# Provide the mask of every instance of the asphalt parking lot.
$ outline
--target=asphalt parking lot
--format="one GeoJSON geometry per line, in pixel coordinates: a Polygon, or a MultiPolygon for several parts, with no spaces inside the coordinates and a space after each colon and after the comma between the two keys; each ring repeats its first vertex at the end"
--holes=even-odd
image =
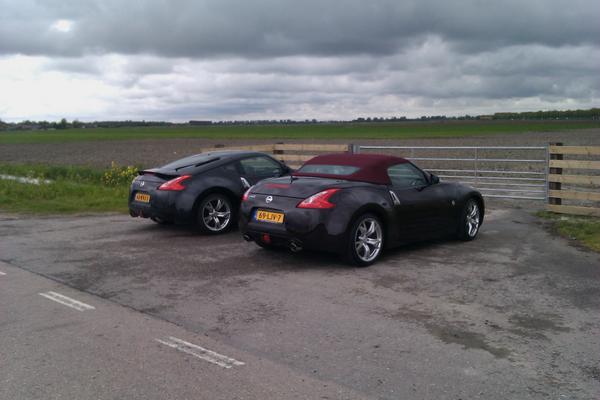
{"type": "MultiPolygon", "coordinates": [[[[59,364],[47,368],[62,368],[66,360],[56,356],[65,345],[45,339],[53,335],[87,336],[76,348],[78,359],[95,358],[104,344],[119,342],[126,361],[100,365],[93,371],[78,367],[77,382],[91,390],[89,398],[120,398],[110,386],[119,383],[124,391],[129,374],[142,387],[138,357],[162,358],[151,369],[165,380],[154,380],[154,397],[141,389],[119,392],[127,398],[260,398],[505,399],[596,399],[600,391],[600,255],[576,248],[552,234],[526,211],[510,208],[491,209],[477,241],[465,243],[450,240],[421,244],[387,252],[379,263],[367,269],[351,268],[329,254],[264,250],[242,240],[238,231],[216,237],[202,236],[186,227],[166,227],[121,215],[97,215],[58,217],[25,217],[0,214],[0,264],[0,298],[8,311],[0,314],[0,327],[10,334],[0,341],[0,351],[12,362],[0,364],[0,398],[39,398],[21,391],[36,381],[53,378],[43,374],[17,374],[17,368],[37,368],[29,360],[33,342],[36,351],[59,364]],[[222,369],[190,354],[158,353],[156,338],[175,336],[245,362],[240,368],[222,369]],[[96,307],[82,313],[88,320],[80,326],[71,320],[78,317],[59,308],[41,311],[41,292],[56,291],[96,307]],[[140,345],[134,351],[123,335],[101,331],[105,340],[88,335],[95,329],[106,329],[114,317],[140,345]],[[28,319],[52,319],[52,331],[28,319]],[[83,382],[104,379],[105,384],[85,386],[83,382]],[[191,385],[196,378],[210,385],[191,385]],[[157,327],[146,328],[140,318],[157,327]],[[105,321],[105,327],[88,326],[105,321]]],[[[62,382],[64,392],[70,383],[62,382]]],[[[66,398],[73,398],[56,388],[66,398]]]]}

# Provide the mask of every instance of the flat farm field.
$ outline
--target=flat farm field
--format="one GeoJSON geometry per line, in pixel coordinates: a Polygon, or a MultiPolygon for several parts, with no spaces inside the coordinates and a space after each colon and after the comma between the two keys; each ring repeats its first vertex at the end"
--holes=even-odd
{"type": "Polygon", "coordinates": [[[91,129],[72,129],[61,131],[0,132],[0,164],[35,164],[67,166],[75,165],[106,169],[114,162],[121,166],[130,165],[152,167],[219,145],[236,146],[278,143],[334,143],[370,145],[437,146],[540,146],[552,142],[562,142],[566,145],[600,145],[600,121],[452,121],[448,122],[424,122],[302,125],[229,126],[91,129]]]}
{"type": "Polygon", "coordinates": [[[580,129],[600,128],[600,121],[463,121],[372,123],[350,123],[275,125],[232,125],[152,127],[98,128],[43,131],[22,131],[0,132],[0,144],[56,143],[98,141],[189,138],[216,140],[230,139],[243,140],[315,140],[398,139],[467,137],[484,135],[512,134],[580,129]]]}

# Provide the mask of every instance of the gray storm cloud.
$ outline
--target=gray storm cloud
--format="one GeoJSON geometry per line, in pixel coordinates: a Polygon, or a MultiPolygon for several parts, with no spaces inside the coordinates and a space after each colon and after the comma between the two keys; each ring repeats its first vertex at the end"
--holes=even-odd
{"type": "Polygon", "coordinates": [[[115,115],[114,106],[125,116],[136,117],[158,116],[165,119],[270,117],[345,118],[367,113],[378,115],[457,114],[538,107],[597,106],[600,94],[600,3],[596,0],[566,0],[491,1],[375,0],[367,2],[355,0],[317,1],[253,0],[168,1],[0,0],[0,60],[21,55],[41,60],[36,70],[40,74],[55,72],[82,79],[95,79],[98,84],[112,87],[106,93],[119,92],[120,99],[106,100],[105,115],[115,115]]]}
{"type": "Polygon", "coordinates": [[[429,35],[437,35],[454,44],[464,53],[506,46],[532,43],[554,47],[567,45],[596,44],[600,37],[600,3],[595,0],[522,0],[489,1],[473,0],[451,1],[413,0],[408,1],[388,0],[363,1],[357,0],[319,0],[289,1],[276,0],[144,1],[62,1],[2,0],[0,4],[0,53],[76,56],[88,53],[113,53],[128,54],[149,53],[163,56],[186,57],[240,56],[248,58],[299,55],[316,55],[321,56],[363,54],[381,55],[395,53],[418,38],[429,35]],[[71,29],[67,32],[50,28],[58,19],[72,22],[71,29]]]}

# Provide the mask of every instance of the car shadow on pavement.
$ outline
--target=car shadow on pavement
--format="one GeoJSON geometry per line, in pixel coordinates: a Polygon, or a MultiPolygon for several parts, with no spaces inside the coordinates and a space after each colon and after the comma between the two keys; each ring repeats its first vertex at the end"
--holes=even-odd
{"type": "Polygon", "coordinates": [[[135,227],[135,231],[141,233],[155,232],[158,234],[163,233],[166,235],[189,236],[190,237],[207,238],[230,237],[238,235],[241,241],[242,238],[236,226],[226,232],[214,235],[201,232],[194,224],[159,224],[149,221],[145,224],[143,220],[135,227]]]}
{"type": "MultiPolygon", "coordinates": [[[[280,247],[271,249],[259,249],[258,256],[275,258],[277,262],[275,268],[281,268],[282,263],[288,270],[318,270],[329,269],[344,270],[365,269],[356,266],[348,262],[339,254],[323,251],[309,250],[305,250],[295,253],[286,248],[280,247]]],[[[421,252],[426,252],[432,249],[437,249],[441,246],[457,242],[456,239],[449,238],[430,241],[407,244],[396,248],[386,249],[378,261],[366,269],[377,268],[378,264],[383,264],[396,259],[401,259],[406,256],[414,256],[414,253],[421,252]]]]}

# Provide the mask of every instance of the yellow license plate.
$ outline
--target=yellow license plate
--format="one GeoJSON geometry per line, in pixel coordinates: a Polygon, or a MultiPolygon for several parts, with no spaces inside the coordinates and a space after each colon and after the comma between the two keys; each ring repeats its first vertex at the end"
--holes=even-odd
{"type": "Polygon", "coordinates": [[[283,223],[284,219],[284,214],[282,213],[273,212],[262,210],[257,210],[256,213],[255,218],[257,221],[273,223],[279,224],[283,223]]]}
{"type": "Polygon", "coordinates": [[[149,203],[150,201],[150,195],[145,193],[136,193],[135,196],[135,201],[143,202],[145,203],[149,203]]]}

